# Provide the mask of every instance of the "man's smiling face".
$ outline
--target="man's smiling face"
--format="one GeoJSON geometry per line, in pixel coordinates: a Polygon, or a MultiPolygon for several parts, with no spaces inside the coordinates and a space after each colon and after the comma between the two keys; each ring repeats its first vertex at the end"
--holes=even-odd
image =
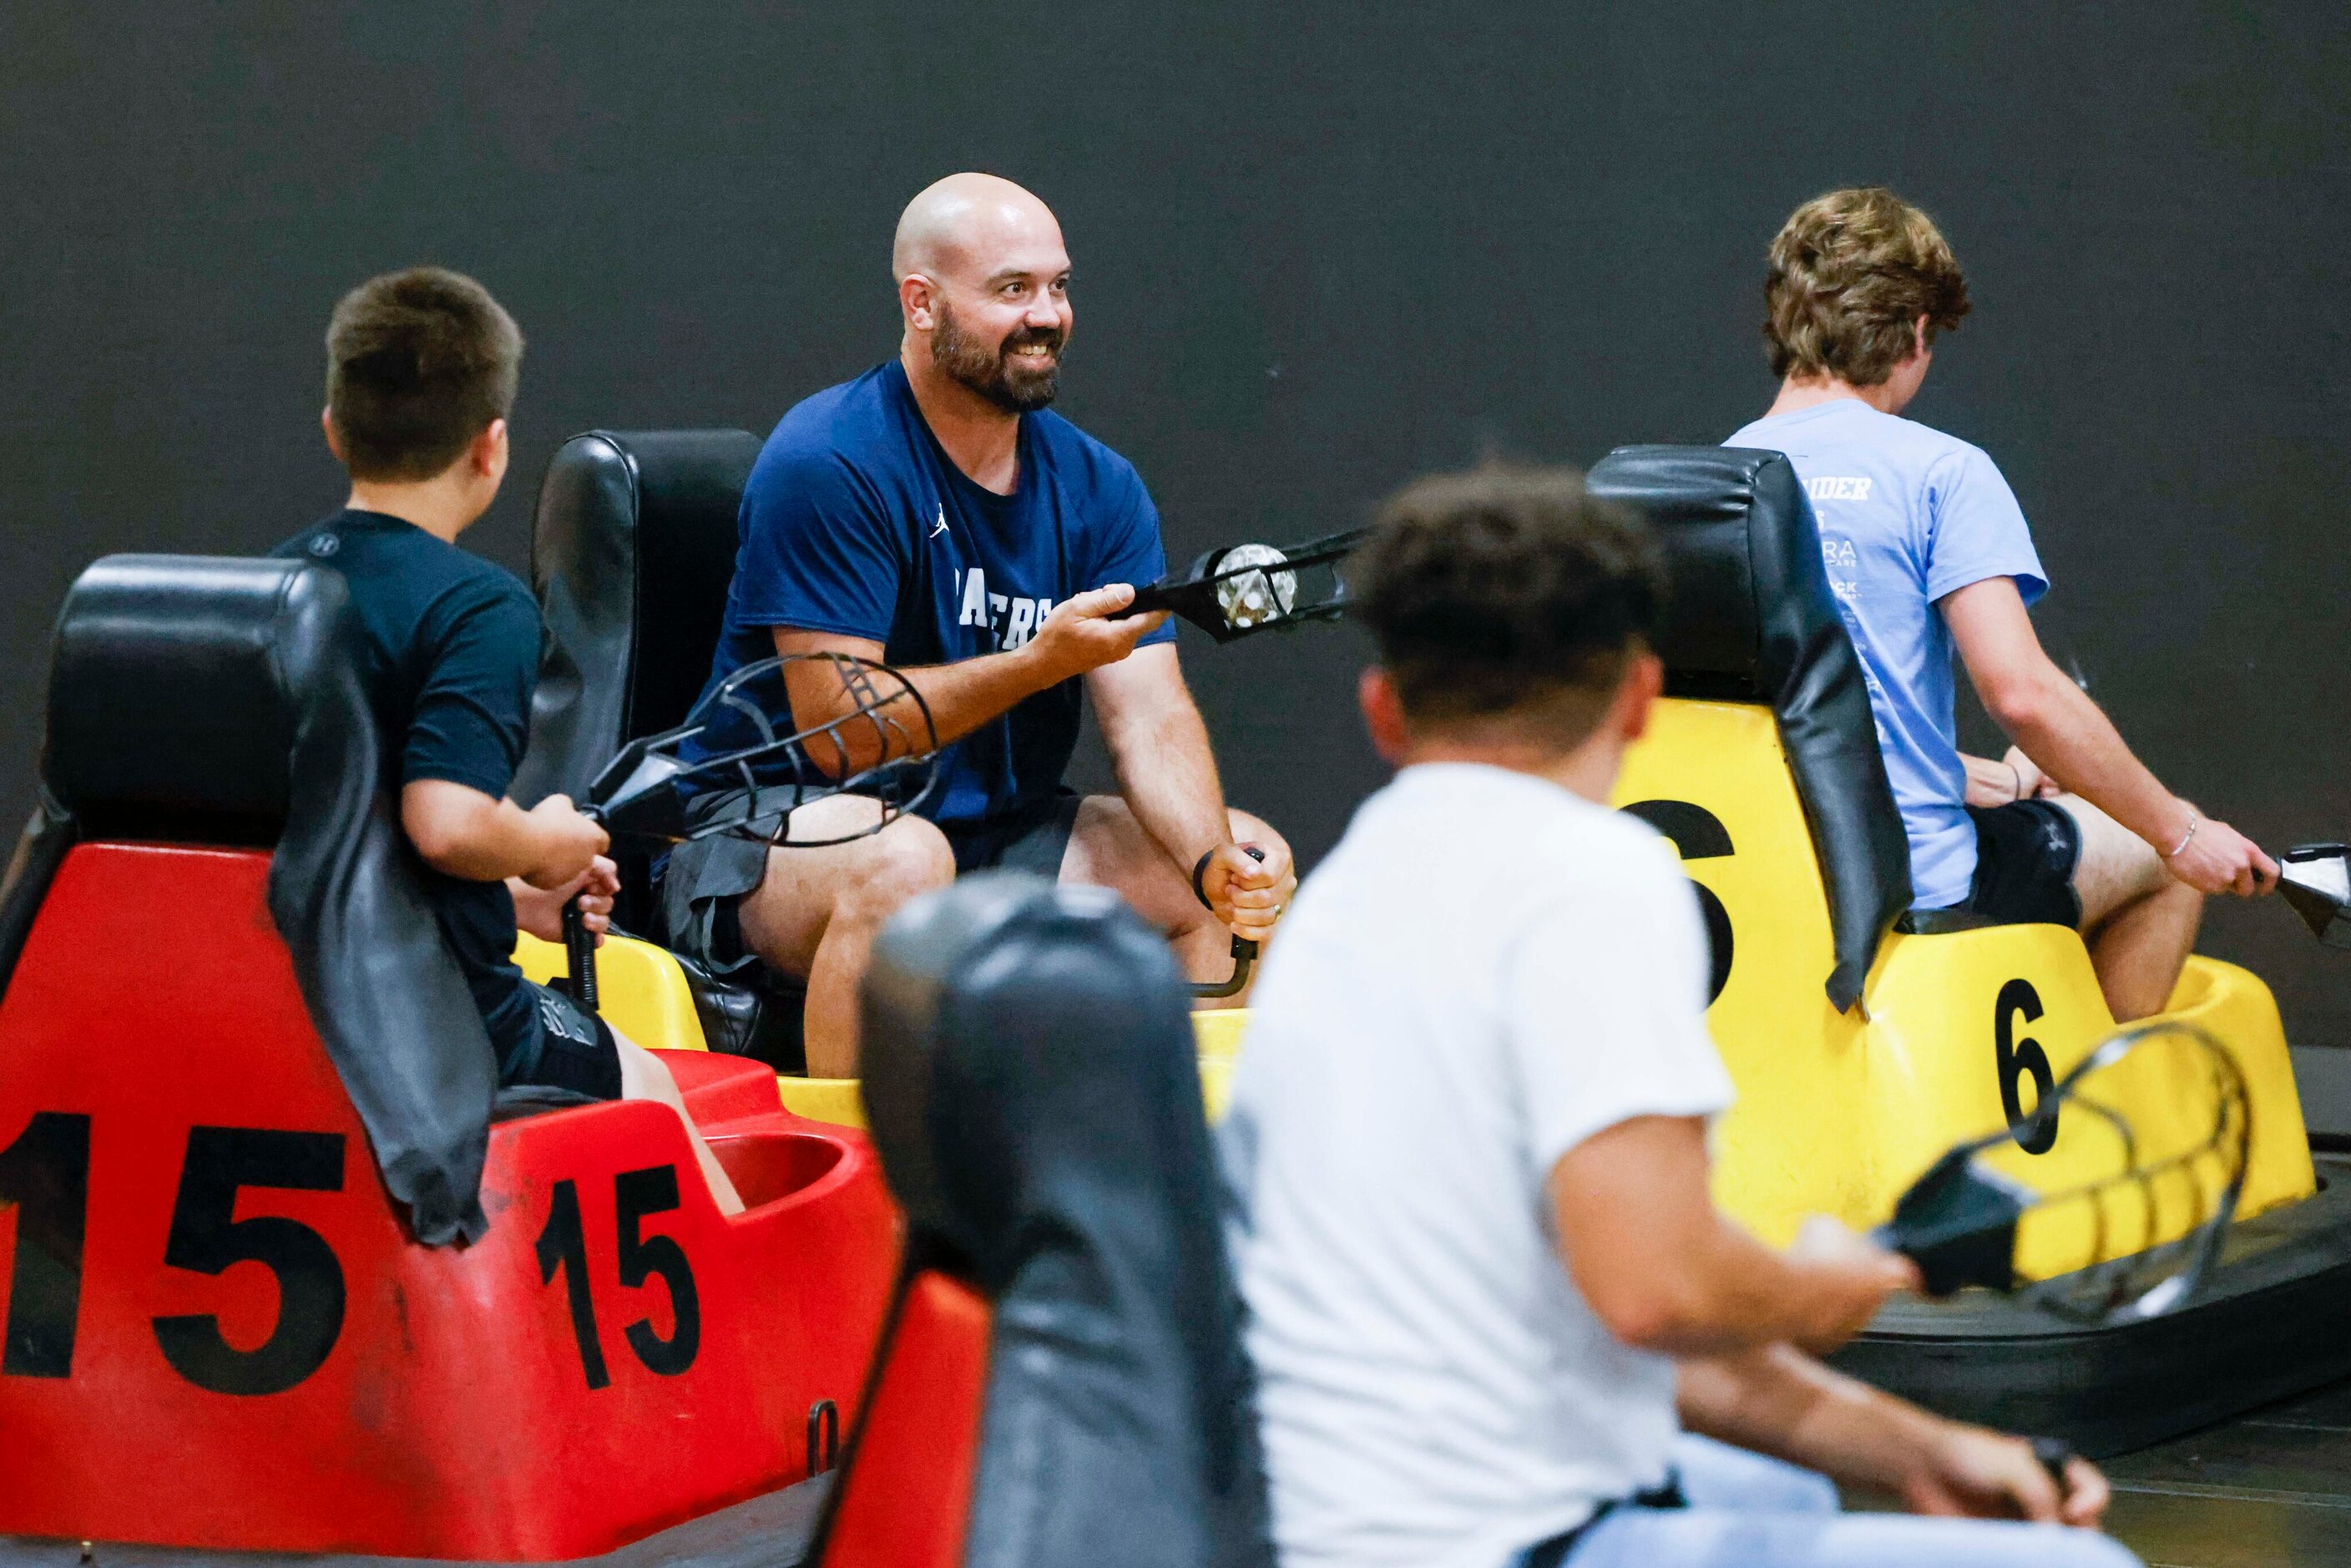
{"type": "Polygon", "coordinates": [[[995,235],[987,237],[1010,243],[977,248],[955,258],[939,285],[931,349],[935,362],[955,380],[1009,413],[1045,408],[1056,395],[1061,356],[1075,320],[1069,296],[1070,264],[1056,226],[1048,220],[1040,233],[995,235]]]}

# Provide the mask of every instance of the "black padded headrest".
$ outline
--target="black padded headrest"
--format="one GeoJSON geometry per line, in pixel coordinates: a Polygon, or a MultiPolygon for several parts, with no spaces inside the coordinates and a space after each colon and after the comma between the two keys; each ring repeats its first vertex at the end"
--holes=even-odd
{"type": "Polygon", "coordinates": [[[1675,694],[1769,702],[1780,685],[1770,661],[1786,649],[1766,650],[1761,604],[1790,601],[1806,617],[1822,609],[1834,620],[1834,603],[1812,604],[1802,568],[1807,549],[1813,568],[1821,564],[1816,528],[1803,491],[1785,456],[1775,453],[1712,447],[1640,446],[1615,449],[1588,476],[1590,491],[1635,506],[1659,533],[1666,549],[1671,591],[1658,648],[1675,694]]]}
{"type": "Polygon", "coordinates": [[[1114,1540],[1118,1561],[1143,1568],[1271,1563],[1237,1293],[1218,1234],[1213,1167],[1184,984],[1165,943],[1111,894],[1000,873],[973,877],[908,905],[881,936],[864,984],[861,1061],[872,1136],[908,1222],[910,1267],[942,1269],[973,1282],[995,1305],[978,1469],[973,1491],[966,1561],[1092,1568],[1114,1540]]]}
{"type": "Polygon", "coordinates": [[[288,765],[303,701],[347,598],[340,576],[301,561],[120,554],[99,560],[83,574],[68,595],[56,631],[43,773],[48,791],[95,836],[152,837],[227,842],[271,842],[287,807],[288,765]]]}
{"type": "Polygon", "coordinates": [[[1880,940],[1911,903],[1907,841],[1892,796],[1862,670],[1828,583],[1815,519],[1792,465],[1782,453],[1724,447],[1654,445],[1618,448],[1590,471],[1588,491],[1630,506],[1645,516],[1662,538],[1670,584],[1669,610],[1658,649],[1677,696],[1766,702],[1771,706],[1820,864],[1832,923],[1835,959],[1825,990],[1841,1012],[1857,1000],[1880,940]]]}
{"type": "Polygon", "coordinates": [[[558,791],[577,797],[625,741],[681,724],[709,675],[735,565],[741,492],[762,444],[747,431],[722,429],[621,433],[594,431],[566,441],[551,460],[541,487],[533,537],[532,579],[550,639],[534,703],[530,749],[518,770],[513,794],[526,805],[558,791]]]}

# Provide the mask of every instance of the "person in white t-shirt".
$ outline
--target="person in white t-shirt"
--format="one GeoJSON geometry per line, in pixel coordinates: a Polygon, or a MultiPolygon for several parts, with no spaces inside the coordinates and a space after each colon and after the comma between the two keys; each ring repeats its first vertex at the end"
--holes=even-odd
{"type": "Polygon", "coordinates": [[[1707,1122],[1733,1098],[1704,1024],[1708,965],[1700,913],[1673,851],[1652,830],[1602,803],[1663,679],[1648,646],[1663,594],[1654,544],[1635,518],[1588,497],[1572,472],[1491,468],[1422,481],[1391,502],[1350,573],[1355,609],[1382,652],[1360,692],[1374,741],[1400,773],[1360,809],[1343,841],[1304,885],[1267,961],[1220,1140],[1232,1242],[1256,1366],[1277,1544],[1288,1568],[1600,1568],[1610,1564],[2121,1565],[2131,1556],[2093,1530],[2107,1500],[2104,1479],[2077,1458],[2054,1480],[2025,1441],[1941,1419],[1827,1370],[1811,1356],[1858,1333],[1888,1292],[1916,1283],[1911,1265],[1821,1219],[1783,1256],[1715,1210],[1708,1195],[1707,1122]],[[1924,1518],[1837,1513],[1834,1489],[1817,1472],[1897,1495],[1924,1518]]]}

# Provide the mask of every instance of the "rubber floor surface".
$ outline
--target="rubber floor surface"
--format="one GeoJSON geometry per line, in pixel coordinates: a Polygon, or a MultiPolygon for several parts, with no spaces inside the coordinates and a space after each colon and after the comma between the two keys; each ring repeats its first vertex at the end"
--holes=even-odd
{"type": "Polygon", "coordinates": [[[2346,1381],[2106,1463],[2116,1494],[2109,1518],[2109,1531],[2156,1568],[2351,1568],[2351,1381],[2346,1381]]]}

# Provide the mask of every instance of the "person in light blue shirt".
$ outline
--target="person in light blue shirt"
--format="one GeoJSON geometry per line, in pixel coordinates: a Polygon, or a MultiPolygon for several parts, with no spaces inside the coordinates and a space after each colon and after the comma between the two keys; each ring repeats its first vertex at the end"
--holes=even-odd
{"type": "Polygon", "coordinates": [[[1782,389],[1771,409],[1724,444],[1785,453],[1804,484],[1817,518],[1829,580],[1864,668],[1891,784],[1908,836],[1916,907],[1966,910],[2005,923],[2050,922],[2081,928],[2114,1016],[2122,1022],[2163,1010],[2192,948],[2206,894],[2261,894],[2274,888],[2278,868],[2254,843],[2172,794],[2133,755],[2105,715],[2042,650],[2026,611],[2049,587],[2020,505],[1991,458],[1976,446],[1900,415],[1924,383],[1937,332],[1954,329],[1970,308],[1965,281],[1948,244],[1926,214],[1882,186],[1835,191],[1800,206],[1771,246],[1765,335],[1782,389]],[[1955,648],[1987,710],[2016,743],[2001,761],[1968,757],[1957,748],[1952,658],[1955,648]]]}

